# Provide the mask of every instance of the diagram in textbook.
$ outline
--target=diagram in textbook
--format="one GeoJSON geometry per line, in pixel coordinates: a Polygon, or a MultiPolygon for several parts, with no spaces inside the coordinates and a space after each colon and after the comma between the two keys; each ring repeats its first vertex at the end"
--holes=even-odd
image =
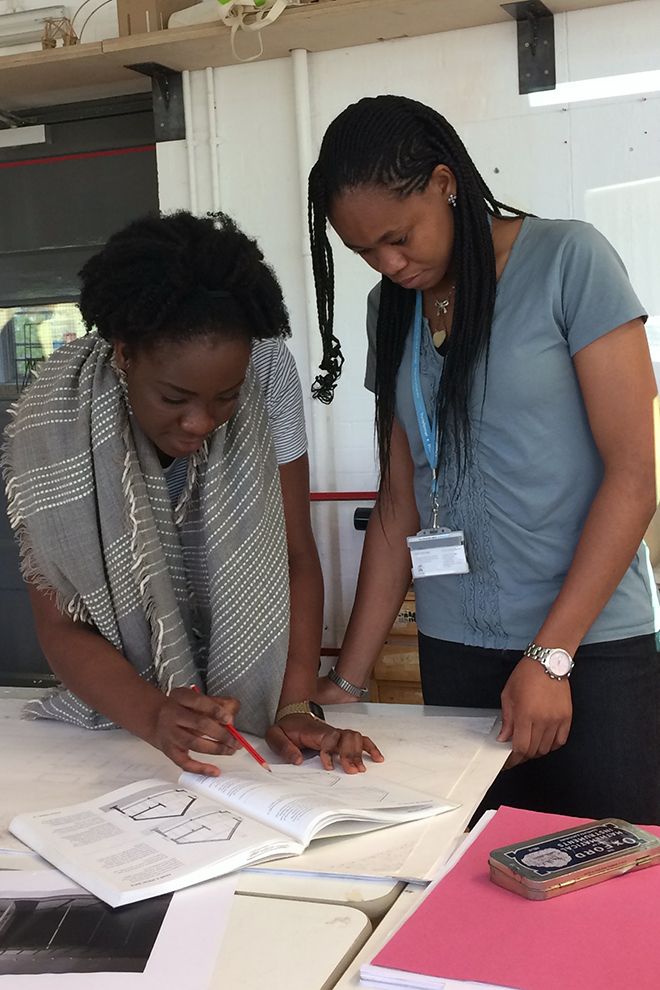
{"type": "Polygon", "coordinates": [[[135,821],[150,821],[175,818],[181,818],[186,815],[197,800],[196,796],[181,788],[171,788],[155,793],[151,792],[139,797],[133,796],[110,807],[135,821]]]}
{"type": "Polygon", "coordinates": [[[229,811],[221,809],[210,811],[195,815],[190,813],[198,802],[197,796],[184,789],[173,787],[158,791],[150,791],[134,794],[110,806],[107,810],[117,811],[134,821],[156,823],[153,832],[178,845],[196,844],[206,842],[229,842],[242,822],[242,818],[229,811]]]}
{"type": "Polygon", "coordinates": [[[221,811],[211,812],[168,826],[160,826],[155,831],[163,837],[179,845],[214,842],[223,842],[230,841],[238,828],[243,821],[231,812],[221,811]]]}

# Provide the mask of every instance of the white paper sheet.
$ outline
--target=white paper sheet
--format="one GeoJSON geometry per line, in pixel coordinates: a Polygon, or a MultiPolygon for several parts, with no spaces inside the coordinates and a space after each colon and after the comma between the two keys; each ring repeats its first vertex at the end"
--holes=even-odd
{"type": "MultiPolygon", "coordinates": [[[[443,797],[460,805],[458,809],[427,820],[408,823],[378,832],[378,842],[369,834],[356,836],[341,844],[322,839],[315,842],[298,858],[251,868],[255,871],[341,875],[356,877],[389,877],[410,880],[427,880],[450,853],[457,836],[463,832],[480,800],[506,760],[511,748],[495,741],[499,725],[499,713],[423,716],[411,706],[402,713],[403,706],[393,706],[392,716],[346,712],[343,706],[336,714],[330,706],[326,710],[327,721],[368,734],[385,755],[382,773],[392,781],[406,784],[438,798],[443,797]]],[[[381,768],[368,763],[368,775],[381,768]]]]}
{"type": "Polygon", "coordinates": [[[24,845],[8,833],[9,820],[18,812],[37,811],[90,799],[103,793],[145,778],[162,777],[175,781],[179,774],[178,768],[160,752],[122,730],[86,731],[74,726],[49,720],[22,720],[19,716],[25,700],[0,697],[0,751],[3,755],[2,777],[4,798],[0,798],[0,850],[25,850],[24,845]]]}
{"type": "Polygon", "coordinates": [[[21,871],[0,872],[0,990],[56,990],[75,987],[81,990],[162,990],[166,987],[183,987],[187,990],[207,990],[229,920],[235,884],[231,878],[224,878],[176,894],[113,911],[55,870],[32,872],[21,871]]]}

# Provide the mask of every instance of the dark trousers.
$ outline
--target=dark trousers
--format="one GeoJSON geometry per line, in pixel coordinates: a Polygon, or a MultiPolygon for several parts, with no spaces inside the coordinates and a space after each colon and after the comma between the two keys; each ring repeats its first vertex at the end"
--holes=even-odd
{"type": "MultiPolygon", "coordinates": [[[[584,645],[577,652],[570,682],[573,705],[573,720],[568,741],[562,748],[499,774],[486,795],[478,812],[503,805],[589,818],[618,817],[637,824],[660,824],[660,659],[653,634],[618,641],[584,645]]],[[[521,657],[521,651],[483,649],[431,638],[419,633],[422,687],[425,704],[464,707],[500,708],[500,694],[510,674],[521,657]]]]}

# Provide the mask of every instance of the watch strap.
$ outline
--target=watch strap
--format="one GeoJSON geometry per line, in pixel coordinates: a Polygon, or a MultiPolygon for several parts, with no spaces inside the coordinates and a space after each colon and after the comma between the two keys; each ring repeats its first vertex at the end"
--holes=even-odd
{"type": "Polygon", "coordinates": [[[544,668],[547,675],[554,680],[564,680],[569,677],[574,665],[573,657],[567,651],[562,648],[543,647],[533,642],[530,642],[524,652],[523,656],[540,662],[544,668]],[[549,655],[556,651],[564,654],[570,659],[570,667],[565,674],[556,674],[548,667],[547,662],[549,655]]]}
{"type": "Polygon", "coordinates": [[[276,724],[289,715],[296,714],[306,714],[323,721],[325,720],[324,712],[320,705],[313,701],[307,700],[290,703],[279,708],[274,719],[276,724]]]}
{"type": "Polygon", "coordinates": [[[369,694],[369,687],[360,687],[349,681],[337,672],[334,667],[329,670],[327,675],[329,680],[345,692],[355,697],[363,698],[369,694]]]}
{"type": "Polygon", "coordinates": [[[523,656],[543,662],[547,658],[551,651],[551,649],[546,647],[542,647],[532,642],[530,642],[524,652],[523,656]]]}

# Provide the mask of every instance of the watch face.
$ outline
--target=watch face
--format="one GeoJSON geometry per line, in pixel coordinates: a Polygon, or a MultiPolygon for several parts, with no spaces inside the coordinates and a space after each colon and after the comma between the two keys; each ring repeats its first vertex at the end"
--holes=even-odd
{"type": "Polygon", "coordinates": [[[568,653],[559,649],[555,649],[550,652],[545,662],[547,669],[554,675],[558,677],[564,677],[569,674],[573,666],[573,661],[568,653]]]}
{"type": "Polygon", "coordinates": [[[317,703],[313,701],[309,701],[309,708],[312,714],[321,720],[325,720],[324,712],[322,707],[317,703]]]}

